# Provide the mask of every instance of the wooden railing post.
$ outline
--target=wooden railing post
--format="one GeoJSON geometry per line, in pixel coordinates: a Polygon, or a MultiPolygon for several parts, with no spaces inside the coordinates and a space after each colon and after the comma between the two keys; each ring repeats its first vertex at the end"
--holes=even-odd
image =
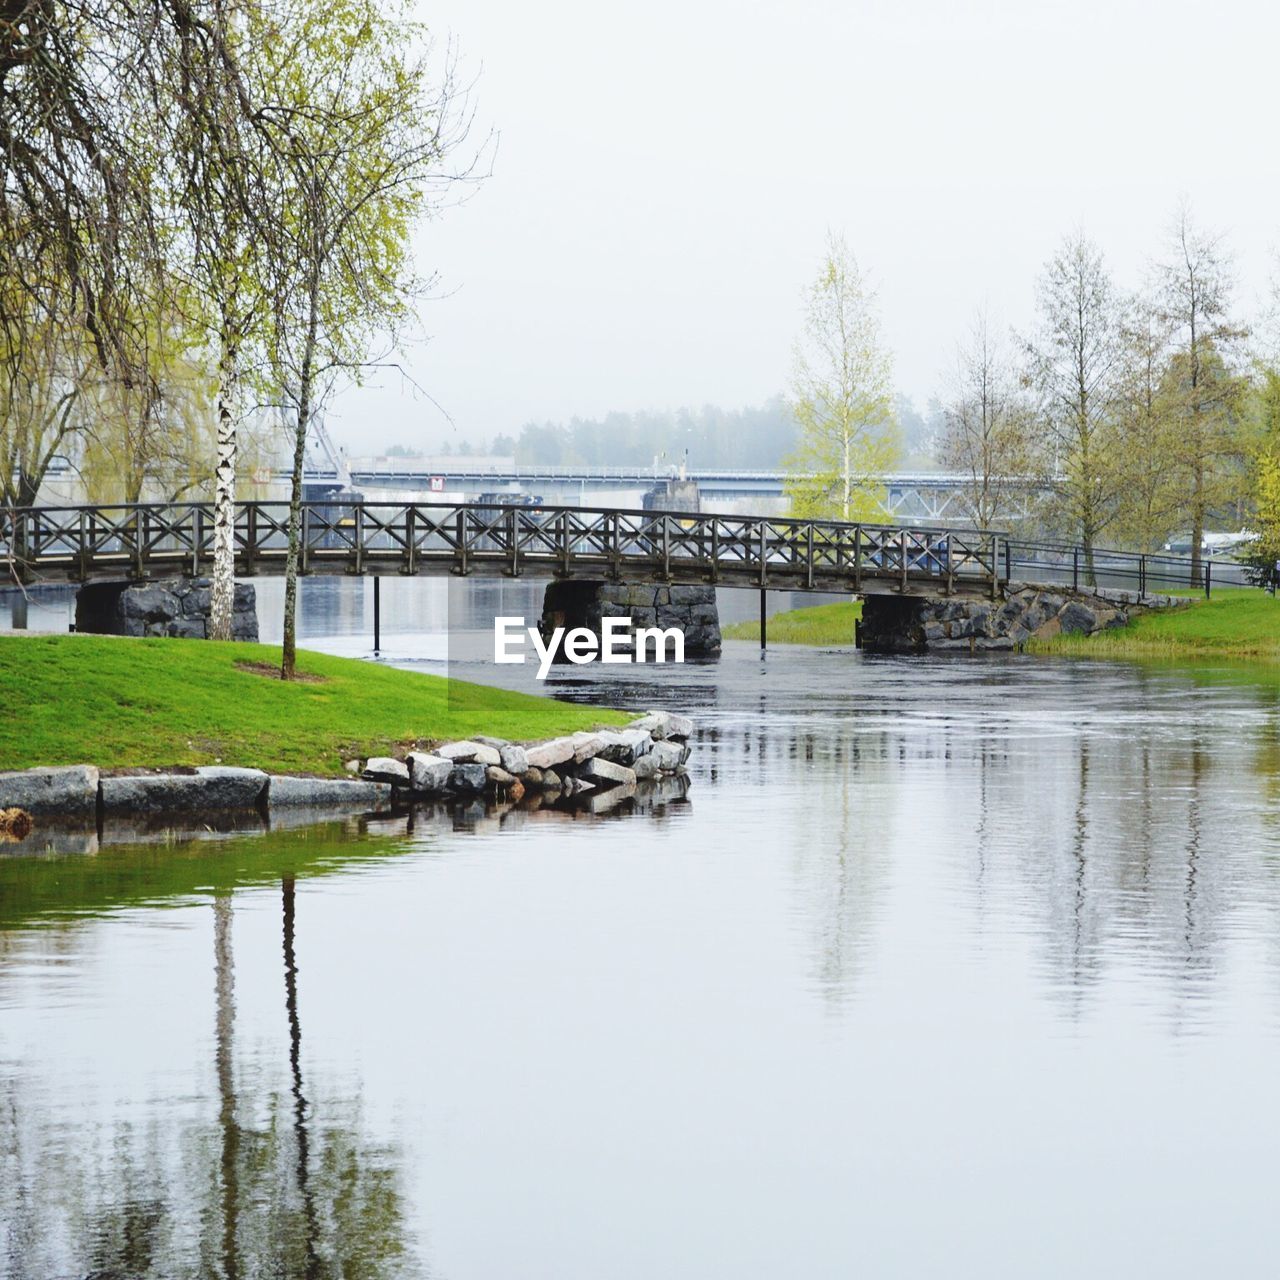
{"type": "Polygon", "coordinates": [[[300,516],[299,543],[299,560],[298,571],[302,576],[308,572],[310,533],[310,504],[304,504],[301,509],[300,516]]]}
{"type": "Polygon", "coordinates": [[[89,560],[88,551],[88,512],[82,508],[78,514],[78,537],[79,541],[78,556],[78,572],[81,582],[87,581],[89,560]]]}
{"type": "Polygon", "coordinates": [[[147,514],[146,510],[139,512],[135,508],[133,525],[134,547],[134,565],[133,572],[135,577],[140,578],[145,577],[144,557],[144,548],[147,514]]]}
{"type": "Polygon", "coordinates": [[[249,503],[246,510],[247,524],[243,570],[248,575],[252,575],[255,571],[255,562],[257,549],[258,527],[258,507],[256,503],[249,503]]]}
{"type": "Polygon", "coordinates": [[[904,528],[900,535],[900,553],[901,591],[905,593],[908,585],[908,537],[907,532],[904,528]]]}
{"type": "Polygon", "coordinates": [[[565,577],[569,577],[571,562],[570,513],[566,511],[562,511],[560,519],[561,553],[562,559],[562,572],[565,577]]]}
{"type": "Polygon", "coordinates": [[[861,525],[856,525],[854,532],[853,558],[854,566],[854,593],[861,592],[862,578],[862,549],[861,545],[862,537],[861,525]]]}
{"type": "Polygon", "coordinates": [[[465,508],[459,508],[457,513],[456,528],[457,545],[456,550],[457,565],[456,572],[461,576],[466,576],[468,572],[468,560],[467,537],[468,531],[465,508]]]}
{"type": "Polygon", "coordinates": [[[998,595],[999,577],[999,539],[997,534],[991,534],[991,569],[990,590],[992,599],[996,599],[998,595]]]}
{"type": "Polygon", "coordinates": [[[670,518],[664,514],[661,518],[662,530],[662,538],[663,576],[665,580],[669,581],[671,576],[670,563],[670,518]]]}
{"type": "Polygon", "coordinates": [[[513,506],[508,513],[508,533],[510,541],[510,553],[511,559],[510,576],[519,577],[518,536],[518,511],[513,506]]]}
{"type": "Polygon", "coordinates": [[[762,590],[765,588],[767,579],[766,554],[766,522],[762,519],[759,523],[758,553],[759,557],[759,584],[762,590]]]}
{"type": "MultiPolygon", "coordinates": [[[[813,589],[814,583],[814,530],[813,523],[809,521],[806,532],[806,582],[809,589],[813,589]]],[[[763,623],[762,625],[762,645],[763,643],[763,623]]]]}

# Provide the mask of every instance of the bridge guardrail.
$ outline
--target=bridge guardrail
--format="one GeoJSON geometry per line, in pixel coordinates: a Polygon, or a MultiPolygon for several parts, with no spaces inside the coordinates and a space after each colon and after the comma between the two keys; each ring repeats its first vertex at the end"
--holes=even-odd
{"type": "MultiPolygon", "coordinates": [[[[1253,585],[1247,566],[1231,561],[1202,559],[1197,577],[1189,558],[1022,540],[994,530],[866,524],[789,518],[557,506],[531,508],[484,504],[345,502],[341,498],[303,504],[301,563],[302,573],[472,573],[486,568],[502,574],[650,579],[809,590],[859,591],[865,579],[900,587],[989,588],[993,593],[1008,579],[1052,583],[1075,588],[1114,587],[1145,594],[1209,593],[1214,586],[1253,585]]],[[[8,561],[10,577],[31,582],[210,571],[214,524],[212,503],[188,503],[0,509],[0,560],[8,561]]],[[[283,502],[237,503],[234,535],[238,573],[282,572],[287,550],[288,504],[283,502]]]]}
{"type": "MultiPolygon", "coordinates": [[[[864,578],[892,582],[905,589],[923,583],[997,590],[1001,571],[999,532],[864,524],[787,518],[554,506],[531,508],[476,504],[343,502],[340,498],[304,504],[300,561],[303,573],[470,573],[486,568],[500,573],[717,583],[795,589],[858,590],[864,578]]],[[[0,512],[0,548],[19,577],[80,581],[90,577],[209,572],[214,524],[211,503],[178,503],[19,509],[0,512]]],[[[282,571],[287,548],[288,503],[250,502],[237,505],[234,534],[238,573],[282,571]]]]}
{"type": "Polygon", "coordinates": [[[1166,552],[1150,553],[1095,547],[1089,552],[1079,545],[1008,538],[1004,544],[1004,579],[1061,585],[1077,590],[1097,588],[1127,590],[1143,596],[1203,594],[1208,598],[1214,588],[1258,586],[1250,566],[1235,560],[1201,558],[1197,571],[1190,557],[1166,552]]]}

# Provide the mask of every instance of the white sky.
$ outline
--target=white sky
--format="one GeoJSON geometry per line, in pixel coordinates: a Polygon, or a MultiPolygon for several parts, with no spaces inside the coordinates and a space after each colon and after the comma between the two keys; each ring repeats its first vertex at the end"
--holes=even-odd
{"type": "Polygon", "coordinates": [[[386,445],[484,439],[529,421],[708,403],[730,407],[759,402],[785,387],[802,289],[815,270],[828,227],[840,228],[877,285],[898,385],[921,404],[942,385],[975,306],[985,300],[998,323],[1026,324],[1037,270],[1065,232],[1080,224],[1102,244],[1123,283],[1137,284],[1182,193],[1202,223],[1230,233],[1244,310],[1265,296],[1280,230],[1280,169],[1276,162],[1275,66],[1280,7],[1246,0],[1077,0],[926,0],[768,3],[656,0],[628,7],[560,0],[420,0],[420,16],[461,48],[464,73],[477,74],[475,143],[491,128],[501,134],[492,175],[469,201],[422,229],[418,257],[441,275],[441,296],[421,309],[426,343],[412,345],[404,364],[456,422],[457,430],[393,372],[335,398],[328,419],[341,443],[366,454],[386,445]]]}

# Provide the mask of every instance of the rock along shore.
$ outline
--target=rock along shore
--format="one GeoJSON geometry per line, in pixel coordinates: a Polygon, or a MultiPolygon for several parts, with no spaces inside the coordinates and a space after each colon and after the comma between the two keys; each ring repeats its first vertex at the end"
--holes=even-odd
{"type": "Polygon", "coordinates": [[[687,717],[653,710],[620,730],[603,730],[520,745],[494,736],[444,743],[429,751],[410,751],[403,758],[376,757],[348,762],[347,769],[360,776],[342,779],[271,775],[259,769],[215,766],[164,772],[105,772],[90,764],[0,772],[0,809],[23,809],[35,818],[100,823],[114,819],[299,810],[375,810],[427,800],[483,798],[517,804],[528,794],[541,802],[583,798],[598,811],[606,795],[614,803],[635,794],[637,787],[661,777],[684,774],[694,725],[687,717]]]}

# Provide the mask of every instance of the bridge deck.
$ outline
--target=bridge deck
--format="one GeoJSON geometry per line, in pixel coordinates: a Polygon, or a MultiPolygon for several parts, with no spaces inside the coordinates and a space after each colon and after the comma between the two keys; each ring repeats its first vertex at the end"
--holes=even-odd
{"type": "MultiPolygon", "coordinates": [[[[996,592],[1007,562],[1004,535],[991,531],[856,524],[839,522],[570,507],[519,508],[456,504],[333,503],[304,503],[299,566],[304,574],[472,574],[753,586],[806,591],[996,592]]],[[[211,503],[181,503],[20,509],[0,512],[0,551],[15,578],[28,583],[209,573],[215,525],[211,503]]],[[[236,573],[243,576],[283,573],[287,559],[287,503],[238,503],[235,524],[236,573]]]]}

